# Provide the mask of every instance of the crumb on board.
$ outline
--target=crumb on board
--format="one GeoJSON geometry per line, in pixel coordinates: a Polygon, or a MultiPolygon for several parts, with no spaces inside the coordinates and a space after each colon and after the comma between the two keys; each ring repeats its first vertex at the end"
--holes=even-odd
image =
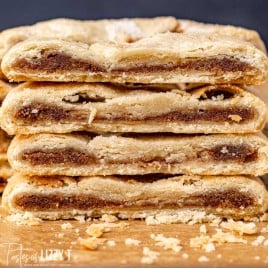
{"type": "Polygon", "coordinates": [[[215,251],[215,244],[213,242],[209,242],[207,245],[206,243],[205,250],[207,253],[215,251]]]}
{"type": "Polygon", "coordinates": [[[263,227],[262,228],[260,232],[263,233],[268,233],[268,225],[263,227]]]}
{"type": "Polygon", "coordinates": [[[128,239],[125,239],[125,245],[130,246],[138,246],[141,242],[142,241],[130,238],[126,238],[128,239]]]}
{"type": "Polygon", "coordinates": [[[110,229],[105,227],[103,224],[98,224],[94,223],[92,224],[86,229],[86,233],[90,236],[95,237],[97,238],[102,236],[104,232],[106,232],[110,231],[110,229]]]}
{"type": "Polygon", "coordinates": [[[251,244],[253,246],[259,246],[265,241],[265,237],[261,235],[257,237],[251,244]]]}
{"type": "Polygon", "coordinates": [[[87,238],[79,238],[80,245],[81,245],[85,248],[89,250],[96,250],[99,246],[99,245],[104,243],[106,240],[107,239],[103,239],[95,237],[91,237],[87,238]]]}
{"type": "Polygon", "coordinates": [[[42,221],[43,220],[35,216],[31,213],[30,212],[26,212],[22,214],[18,213],[10,215],[6,217],[7,221],[16,223],[18,225],[24,225],[33,226],[40,225],[42,221]]]}
{"type": "Polygon", "coordinates": [[[200,233],[204,233],[205,235],[207,233],[207,229],[205,224],[202,224],[199,229],[200,233]]]}
{"type": "Polygon", "coordinates": [[[56,234],[56,237],[61,238],[65,237],[64,236],[64,234],[63,233],[60,233],[56,234]]]}
{"type": "Polygon", "coordinates": [[[169,238],[165,237],[163,234],[152,234],[151,233],[150,238],[157,242],[156,245],[164,248],[164,250],[168,250],[170,249],[174,251],[174,252],[178,252],[181,251],[182,247],[180,244],[182,242],[179,239],[171,237],[169,238]]]}
{"type": "Polygon", "coordinates": [[[108,223],[111,223],[119,221],[119,220],[116,216],[112,215],[105,214],[100,218],[100,222],[101,221],[108,223]]]}
{"type": "Polygon", "coordinates": [[[220,227],[226,229],[227,229],[231,231],[239,233],[240,235],[247,234],[256,234],[257,232],[257,227],[255,223],[253,222],[248,222],[248,223],[241,221],[235,221],[231,219],[228,219],[228,221],[225,221],[221,222],[220,227]]]}
{"type": "Polygon", "coordinates": [[[189,258],[189,254],[185,253],[183,253],[182,256],[183,259],[188,259],[189,258]]]}
{"type": "Polygon", "coordinates": [[[109,240],[108,239],[107,244],[109,247],[113,247],[116,246],[116,242],[113,240],[109,240]]]}
{"type": "Polygon", "coordinates": [[[143,247],[143,255],[141,259],[141,263],[144,264],[152,264],[157,260],[160,255],[160,253],[155,251],[150,250],[148,247],[143,247]]]}
{"type": "Polygon", "coordinates": [[[208,235],[203,235],[197,236],[190,239],[190,247],[196,248],[200,248],[206,251],[206,252],[210,252],[215,250],[215,243],[219,244],[220,245],[226,243],[240,243],[247,244],[247,240],[243,239],[243,238],[238,236],[233,233],[229,232],[223,232],[221,229],[217,228],[216,233],[210,236],[208,235]]]}
{"type": "Polygon", "coordinates": [[[72,224],[68,222],[69,223],[65,223],[61,224],[61,229],[65,230],[68,229],[72,229],[73,227],[73,225],[72,224]]]}
{"type": "Polygon", "coordinates": [[[209,260],[209,258],[205,256],[201,256],[198,258],[198,262],[208,262],[209,260]]]}

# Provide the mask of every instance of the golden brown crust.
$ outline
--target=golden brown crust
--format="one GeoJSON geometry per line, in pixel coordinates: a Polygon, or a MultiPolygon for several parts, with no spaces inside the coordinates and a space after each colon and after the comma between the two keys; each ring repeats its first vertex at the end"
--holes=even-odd
{"type": "Polygon", "coordinates": [[[139,218],[143,218],[153,213],[167,213],[179,215],[183,210],[196,211],[202,211],[206,214],[212,213],[221,217],[241,219],[248,217],[260,216],[267,210],[267,193],[262,182],[257,177],[235,176],[228,177],[220,176],[216,177],[196,176],[159,176],[150,175],[152,179],[137,176],[121,177],[84,177],[74,179],[67,177],[30,177],[16,174],[10,181],[3,196],[3,204],[9,212],[18,213],[31,212],[37,216],[49,219],[72,218],[77,215],[100,216],[104,213],[114,214],[120,217],[139,218]],[[126,193],[132,192],[131,196],[126,193]]]}
{"type": "Polygon", "coordinates": [[[191,35],[175,33],[165,33],[142,39],[133,43],[116,44],[108,43],[97,43],[90,46],[85,44],[56,40],[28,41],[22,42],[13,47],[5,56],[2,63],[2,70],[10,80],[19,81],[52,81],[65,82],[69,81],[86,82],[115,82],[122,83],[126,82],[147,83],[224,83],[229,82],[251,84],[258,84],[267,80],[268,61],[265,55],[247,42],[233,40],[225,36],[191,35]]]}
{"type": "Polygon", "coordinates": [[[182,136],[174,135],[144,135],[138,134],[118,136],[112,135],[99,136],[67,134],[40,134],[29,136],[16,136],[9,147],[8,158],[13,168],[17,171],[33,175],[67,175],[72,176],[105,175],[117,174],[126,175],[156,173],[217,175],[222,174],[228,175],[241,174],[263,175],[268,172],[268,144],[266,138],[251,134],[245,135],[219,135],[182,136]]]}
{"type": "Polygon", "coordinates": [[[182,91],[174,85],[142,85],[144,86],[83,83],[25,83],[11,91],[5,100],[1,109],[1,125],[9,134],[29,134],[46,132],[63,133],[78,131],[109,132],[136,132],[145,133],[162,132],[185,133],[237,133],[256,132],[262,129],[266,119],[267,112],[266,105],[256,97],[237,86],[225,84],[202,86],[186,91],[182,91]]]}

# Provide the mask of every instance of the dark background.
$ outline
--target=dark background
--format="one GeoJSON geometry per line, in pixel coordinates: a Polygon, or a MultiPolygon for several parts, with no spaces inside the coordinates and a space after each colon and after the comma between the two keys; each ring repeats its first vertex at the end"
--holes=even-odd
{"type": "Polygon", "coordinates": [[[16,0],[0,0],[0,30],[18,25],[31,24],[37,21],[60,17],[65,17],[81,19],[116,18],[123,17],[149,17],[163,15],[172,15],[177,17],[197,20],[206,22],[237,25],[255,29],[260,32],[264,40],[268,45],[268,0],[109,0],[16,0]]]}

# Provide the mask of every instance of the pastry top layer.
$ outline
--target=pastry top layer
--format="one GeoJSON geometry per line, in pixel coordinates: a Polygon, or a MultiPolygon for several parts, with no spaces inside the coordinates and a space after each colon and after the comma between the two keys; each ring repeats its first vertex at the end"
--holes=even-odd
{"type": "Polygon", "coordinates": [[[107,82],[166,83],[178,83],[182,82],[197,83],[223,83],[230,82],[250,84],[258,84],[264,82],[268,75],[268,60],[265,54],[247,42],[235,40],[229,37],[217,35],[213,36],[209,35],[173,33],[164,33],[145,38],[133,43],[97,43],[90,45],[83,43],[71,42],[59,40],[30,40],[22,42],[11,48],[4,57],[1,66],[4,73],[10,80],[19,81],[50,81],[107,82]]]}
{"type": "Polygon", "coordinates": [[[191,33],[210,34],[214,35],[216,34],[220,34],[232,37],[234,37],[241,40],[247,41],[251,43],[256,47],[264,52],[266,52],[266,50],[265,45],[260,36],[256,31],[240,27],[229,25],[223,25],[206,23],[198,22],[190,20],[180,20],[182,19],[178,20],[179,25],[178,27],[180,31],[180,32],[191,33]]]}
{"type": "Polygon", "coordinates": [[[153,18],[116,19],[94,20],[84,20],[86,21],[62,18],[39,22],[30,26],[24,26],[8,29],[0,33],[0,58],[10,48],[17,43],[29,39],[34,39],[38,38],[45,39],[50,39],[52,38],[73,41],[78,41],[90,44],[93,43],[102,41],[123,42],[132,42],[144,37],[158,33],[170,31],[176,31],[178,23],[174,17],[157,17],[153,18]]]}
{"type": "Polygon", "coordinates": [[[256,31],[243,28],[226,25],[218,25],[202,23],[186,20],[177,20],[173,17],[156,17],[154,18],[138,18],[130,19],[126,18],[122,19],[88,20],[85,21],[79,20],[59,18],[41,22],[28,26],[22,26],[4,30],[0,35],[0,58],[11,47],[17,43],[29,39],[37,38],[48,39],[53,38],[65,40],[85,42],[86,43],[93,43],[101,41],[124,42],[132,42],[150,35],[163,32],[207,33],[216,34],[222,34],[235,37],[250,42],[263,51],[265,51],[265,47],[259,35],[256,31]]]}

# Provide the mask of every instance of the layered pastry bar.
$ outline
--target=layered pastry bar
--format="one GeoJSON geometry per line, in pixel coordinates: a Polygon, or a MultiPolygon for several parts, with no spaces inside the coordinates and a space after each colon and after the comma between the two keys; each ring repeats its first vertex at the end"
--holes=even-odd
{"type": "Polygon", "coordinates": [[[83,43],[54,40],[30,40],[21,42],[14,46],[5,54],[1,66],[2,70],[6,77],[12,81],[50,81],[63,82],[74,81],[79,82],[154,83],[230,83],[259,84],[267,79],[268,71],[268,60],[264,53],[248,42],[236,40],[229,37],[217,35],[174,33],[155,34],[155,35],[130,43],[97,43],[90,45],[83,43]]]}
{"type": "Polygon", "coordinates": [[[31,39],[51,39],[51,38],[69,41],[77,41],[90,44],[98,42],[115,42],[119,43],[126,42],[133,42],[145,37],[158,33],[171,32],[198,33],[222,34],[250,42],[261,50],[265,51],[265,46],[259,35],[256,31],[239,27],[201,23],[187,20],[177,20],[173,17],[157,17],[153,18],[116,19],[96,20],[85,20],[85,21],[70,19],[55,19],[39,22],[33,25],[23,26],[8,29],[0,33],[0,60],[3,56],[12,46],[19,42],[31,39]]]}
{"type": "Polygon", "coordinates": [[[15,174],[9,182],[3,194],[3,206],[11,213],[21,213],[30,212],[35,216],[50,220],[61,219],[70,219],[80,215],[92,217],[99,217],[103,214],[111,214],[126,219],[144,218],[157,215],[168,222],[172,218],[173,222],[186,222],[192,220],[206,221],[211,220],[215,216],[226,218],[250,220],[254,218],[262,217],[268,208],[268,194],[262,181],[258,177],[244,176],[201,176],[155,175],[141,176],[75,177],[33,177],[15,174]]]}
{"type": "Polygon", "coordinates": [[[262,175],[268,172],[268,145],[266,137],[252,134],[243,135],[233,134],[222,134],[193,136],[187,135],[182,136],[168,134],[160,135],[122,134],[121,136],[117,135],[76,134],[38,134],[30,136],[16,136],[11,143],[8,152],[8,160],[15,171],[30,175],[56,175],[79,176],[102,175],[127,175],[157,173],[180,174],[221,175],[232,175],[239,174],[262,175]]]}
{"type": "Polygon", "coordinates": [[[84,83],[24,83],[9,93],[2,106],[0,116],[2,128],[11,135],[41,133],[64,133],[76,131],[109,132],[138,132],[142,133],[159,132],[188,133],[235,133],[256,132],[262,129],[266,121],[267,115],[266,104],[257,97],[237,86],[226,84],[203,86],[184,91],[175,85],[123,85],[84,83]]]}

